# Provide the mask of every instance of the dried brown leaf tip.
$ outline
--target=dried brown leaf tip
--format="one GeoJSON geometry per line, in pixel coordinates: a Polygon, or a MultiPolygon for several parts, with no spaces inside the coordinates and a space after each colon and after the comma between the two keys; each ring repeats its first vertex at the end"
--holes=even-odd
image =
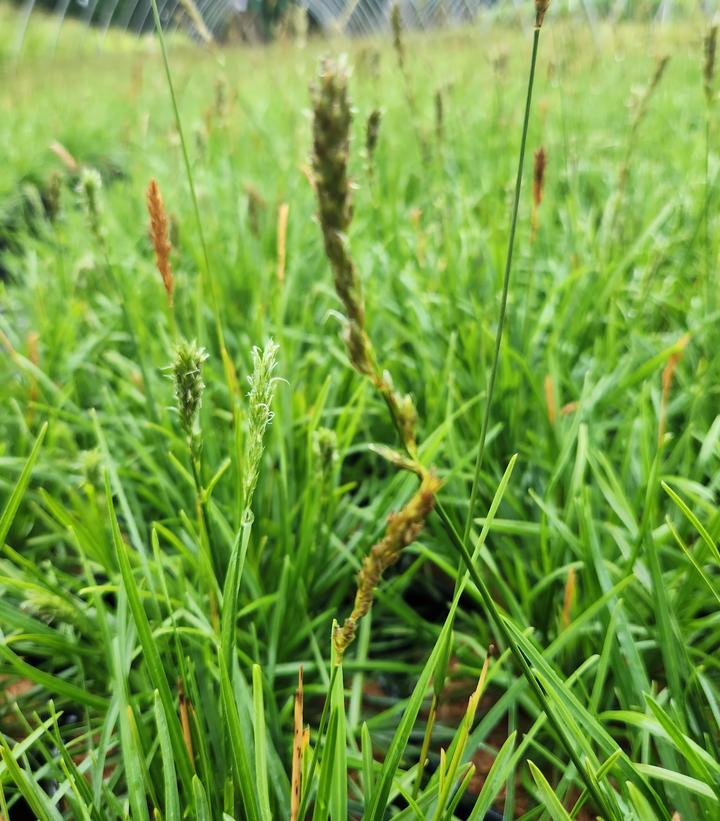
{"type": "Polygon", "coordinates": [[[190,760],[193,764],[194,769],[194,759],[192,737],[189,715],[192,705],[190,705],[185,690],[183,680],[179,677],[177,681],[178,701],[178,706],[181,724],[183,738],[190,760]]]}
{"type": "Polygon", "coordinates": [[[686,334],[679,339],[675,346],[675,350],[671,353],[663,370],[661,379],[662,385],[658,430],[658,446],[662,444],[666,432],[667,412],[671,391],[676,369],[683,357],[685,349],[689,343],[691,338],[689,334],[686,334]]]}
{"type": "Polygon", "coordinates": [[[150,220],[150,233],[155,253],[156,266],[161,276],[167,296],[169,307],[173,306],[174,279],[170,263],[170,253],[172,249],[169,237],[168,219],[163,199],[156,179],[151,179],[146,192],[147,207],[150,220]]]}
{"type": "Polygon", "coordinates": [[[551,374],[546,374],[544,381],[544,390],[548,420],[551,425],[555,424],[557,420],[557,406],[555,396],[555,387],[553,378],[551,374]]]}
{"type": "Polygon", "coordinates": [[[540,29],[544,21],[544,17],[550,4],[550,0],[535,0],[536,14],[536,18],[535,25],[536,29],[540,29]]]}
{"type": "Polygon", "coordinates": [[[357,578],[357,588],[353,610],[342,626],[334,628],[333,639],[336,656],[336,664],[342,663],[344,653],[355,637],[358,622],[369,612],[373,599],[375,590],[385,570],[397,562],[403,549],[410,545],[417,538],[434,506],[436,494],[440,487],[440,482],[432,472],[427,471],[418,490],[402,509],[389,515],[385,536],[374,545],[363,561],[362,566],[357,578]]]}
{"type": "Polygon", "coordinates": [[[298,686],[295,693],[294,706],[294,731],[292,762],[291,807],[290,817],[291,821],[297,821],[300,805],[302,773],[302,760],[304,747],[303,704],[304,697],[303,678],[303,666],[301,664],[298,672],[298,686]]]}
{"type": "Polygon", "coordinates": [[[76,160],[64,145],[57,141],[53,141],[48,148],[55,154],[65,167],[67,171],[74,174],[78,172],[79,166],[76,160]]]}

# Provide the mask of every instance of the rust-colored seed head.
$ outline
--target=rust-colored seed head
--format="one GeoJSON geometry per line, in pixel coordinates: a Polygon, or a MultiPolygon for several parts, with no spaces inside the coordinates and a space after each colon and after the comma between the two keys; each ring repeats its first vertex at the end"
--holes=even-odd
{"type": "Polygon", "coordinates": [[[169,258],[172,247],[169,238],[168,219],[163,200],[156,180],[151,178],[147,190],[147,206],[150,219],[150,233],[155,252],[156,266],[161,276],[167,296],[169,306],[172,307],[173,303],[174,280],[169,258]]]}
{"type": "Polygon", "coordinates": [[[671,389],[676,369],[683,357],[684,350],[690,341],[690,335],[686,334],[677,341],[675,350],[669,357],[662,373],[662,387],[658,431],[658,445],[661,445],[666,431],[667,412],[671,389]]]}
{"type": "Polygon", "coordinates": [[[533,196],[533,200],[536,207],[540,205],[542,201],[544,189],[545,172],[547,161],[547,156],[544,147],[540,147],[534,154],[533,196]]]}
{"type": "Polygon", "coordinates": [[[550,0],[535,0],[536,14],[536,19],[535,26],[538,30],[542,26],[544,19],[545,14],[550,4],[550,0]]]}

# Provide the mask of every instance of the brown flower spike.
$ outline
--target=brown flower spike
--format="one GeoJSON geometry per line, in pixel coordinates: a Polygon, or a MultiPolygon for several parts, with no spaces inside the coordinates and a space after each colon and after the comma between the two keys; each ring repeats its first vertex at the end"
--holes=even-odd
{"type": "Polygon", "coordinates": [[[545,172],[547,161],[547,156],[544,147],[541,146],[534,154],[533,196],[535,206],[538,208],[542,201],[544,189],[544,184],[545,172]]]}
{"type": "Polygon", "coordinates": [[[344,336],[350,362],[358,372],[370,378],[387,403],[408,452],[415,452],[415,410],[410,396],[402,396],[395,390],[389,372],[380,372],[365,326],[366,321],[361,282],[350,253],[347,235],[352,219],[351,187],[348,168],[350,139],[351,108],[347,90],[348,74],[345,62],[326,59],[321,62],[317,84],[312,87],[313,121],[313,146],[312,165],[314,185],[318,203],[318,214],[323,236],[326,255],[333,270],[335,289],[343,305],[346,320],[344,336]]]}
{"type": "Polygon", "coordinates": [[[354,639],[358,621],[370,610],[375,590],[385,570],[399,560],[401,551],[417,537],[433,507],[435,494],[441,485],[435,474],[418,462],[415,433],[416,413],[411,397],[396,392],[390,373],[378,367],[372,345],[365,328],[365,310],[360,279],[351,256],[347,236],[352,219],[351,187],[348,170],[351,116],[351,109],[347,91],[347,72],[344,62],[325,59],[321,64],[318,81],[312,88],[313,120],[313,178],[326,255],[333,271],[335,290],[343,305],[345,316],[345,341],[350,362],[357,371],[370,379],[385,401],[407,453],[407,459],[402,465],[422,478],[419,490],[400,511],[390,514],[385,534],[363,561],[357,580],[357,589],[353,610],[342,626],[334,629],[335,664],[340,664],[347,648],[354,639]]]}
{"type": "Polygon", "coordinates": [[[169,239],[168,218],[158,184],[155,179],[151,179],[148,186],[146,195],[148,212],[150,219],[150,233],[155,252],[156,266],[161,276],[168,300],[168,304],[172,309],[173,303],[174,280],[169,258],[172,247],[169,239]]]}
{"type": "Polygon", "coordinates": [[[535,0],[536,14],[536,20],[535,25],[536,29],[541,29],[544,19],[544,17],[550,4],[550,0],[535,0]]]}
{"type": "Polygon", "coordinates": [[[542,146],[534,153],[533,186],[533,204],[531,218],[532,237],[535,238],[538,228],[539,212],[539,208],[542,202],[544,191],[545,173],[547,162],[547,155],[545,150],[542,146]]]}
{"type": "Polygon", "coordinates": [[[347,348],[352,364],[360,372],[371,377],[374,372],[373,357],[365,329],[365,312],[360,281],[348,249],[347,234],[352,218],[351,190],[348,170],[351,111],[347,91],[347,70],[344,62],[325,59],[321,64],[317,83],[312,90],[313,115],[313,149],[312,164],[326,255],[332,267],[336,292],[343,303],[347,323],[345,331],[347,348]]]}
{"type": "Polygon", "coordinates": [[[388,523],[384,537],[376,543],[363,561],[362,566],[357,578],[357,590],[353,610],[342,626],[334,628],[333,639],[336,655],[336,664],[341,665],[345,651],[354,639],[358,621],[368,613],[372,604],[375,590],[385,570],[397,562],[403,549],[410,545],[418,536],[422,530],[426,520],[434,506],[435,496],[441,483],[433,473],[428,472],[424,477],[419,489],[404,507],[399,511],[388,516],[388,523]]]}
{"type": "Polygon", "coordinates": [[[716,56],[718,25],[713,25],[710,29],[705,39],[704,44],[705,59],[703,75],[704,79],[704,87],[706,98],[709,104],[712,101],[716,56]]]}

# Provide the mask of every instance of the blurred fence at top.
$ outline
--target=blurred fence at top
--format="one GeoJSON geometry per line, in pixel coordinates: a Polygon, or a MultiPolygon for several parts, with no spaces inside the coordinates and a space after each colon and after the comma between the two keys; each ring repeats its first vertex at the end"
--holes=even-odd
{"type": "MultiPolygon", "coordinates": [[[[268,41],[278,35],[301,34],[314,30],[356,36],[364,36],[389,30],[392,6],[399,5],[404,28],[425,30],[442,26],[474,23],[481,13],[513,14],[532,0],[157,0],[162,25],[167,31],[179,30],[199,41],[268,41]]],[[[65,19],[73,18],[101,30],[117,29],[139,35],[153,30],[153,18],[150,0],[9,0],[17,7],[20,39],[33,14],[41,12],[55,15],[60,26],[65,19]]],[[[555,13],[582,15],[592,21],[607,18],[613,21],[628,19],[652,19],[663,21],[701,8],[708,17],[715,13],[718,0],[638,0],[554,0],[555,13]]]]}

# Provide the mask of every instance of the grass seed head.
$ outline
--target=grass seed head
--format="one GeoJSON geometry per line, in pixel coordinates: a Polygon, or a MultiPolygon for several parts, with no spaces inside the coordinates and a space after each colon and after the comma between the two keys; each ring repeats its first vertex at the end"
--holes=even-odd
{"type": "Polygon", "coordinates": [[[713,24],[706,36],[704,43],[704,47],[705,59],[703,77],[704,75],[704,88],[707,101],[710,102],[712,98],[715,69],[717,38],[718,26],[713,24]]]}
{"type": "Polygon", "coordinates": [[[544,147],[540,147],[534,154],[533,185],[533,200],[531,216],[531,240],[534,241],[537,235],[539,224],[539,210],[543,197],[544,191],[545,173],[547,161],[547,156],[544,147]]]}
{"type": "Polygon", "coordinates": [[[368,117],[366,125],[366,152],[369,161],[372,161],[377,145],[379,136],[379,131],[382,118],[382,111],[379,109],[374,109],[368,117]]]}
{"type": "Polygon", "coordinates": [[[534,153],[533,195],[534,205],[538,208],[543,199],[545,175],[545,171],[547,163],[547,155],[545,150],[542,146],[534,153]]]}
{"type": "Polygon", "coordinates": [[[147,207],[150,220],[150,233],[155,253],[156,266],[161,276],[166,293],[169,307],[173,307],[174,279],[170,263],[170,253],[172,249],[169,237],[169,223],[163,199],[156,179],[150,179],[146,194],[147,207]]]}
{"type": "Polygon", "coordinates": [[[535,24],[536,29],[540,29],[543,23],[545,15],[550,4],[550,0],[535,0],[536,15],[536,19],[535,24]]]}
{"type": "Polygon", "coordinates": [[[78,190],[82,197],[90,229],[93,235],[100,243],[104,238],[101,218],[102,210],[101,193],[102,189],[102,178],[97,170],[89,168],[83,168],[78,185],[78,190]]]}
{"type": "Polygon", "coordinates": [[[438,88],[435,93],[434,99],[435,121],[435,130],[436,138],[439,143],[442,143],[444,134],[444,107],[443,92],[441,88],[438,88]]]}
{"type": "Polygon", "coordinates": [[[325,250],[333,271],[336,291],[344,306],[346,320],[345,339],[351,361],[357,370],[367,376],[373,373],[371,346],[365,331],[365,312],[360,281],[348,249],[347,234],[352,218],[351,190],[348,170],[350,131],[352,116],[347,90],[348,73],[344,60],[324,59],[321,64],[318,79],[312,90],[313,122],[313,149],[312,164],[325,250]]]}
{"type": "Polygon", "coordinates": [[[405,64],[405,52],[402,33],[402,18],[399,4],[395,3],[392,7],[391,14],[391,24],[393,36],[393,46],[395,50],[398,64],[403,71],[405,64]]]}
{"type": "Polygon", "coordinates": [[[54,171],[50,176],[47,186],[43,192],[42,197],[46,215],[49,221],[53,222],[57,219],[61,210],[62,185],[63,181],[62,175],[58,171],[54,171]]]}
{"type": "Polygon", "coordinates": [[[202,378],[202,365],[208,357],[204,349],[194,341],[181,340],[176,347],[175,359],[171,367],[175,389],[176,405],[180,418],[182,429],[188,437],[193,438],[196,421],[200,407],[205,384],[202,378]]]}
{"type": "Polygon", "coordinates": [[[337,436],[335,432],[329,428],[321,427],[313,434],[313,450],[316,462],[316,469],[320,479],[323,483],[330,476],[338,459],[337,436]]]}
{"type": "Polygon", "coordinates": [[[259,236],[261,229],[261,219],[263,214],[267,207],[267,203],[258,190],[252,183],[246,183],[244,188],[247,196],[247,210],[249,227],[254,236],[259,236]]]}
{"type": "Polygon", "coordinates": [[[435,496],[441,484],[433,472],[427,472],[418,490],[400,511],[390,514],[384,537],[374,545],[363,561],[362,566],[357,578],[357,589],[353,610],[342,626],[334,628],[333,637],[337,665],[341,663],[345,652],[355,637],[358,622],[369,612],[373,599],[375,590],[385,570],[397,562],[403,549],[410,545],[418,536],[435,504],[435,496]]]}
{"type": "Polygon", "coordinates": [[[255,347],[252,352],[253,372],[248,378],[250,389],[248,396],[249,407],[248,424],[244,461],[243,492],[243,506],[248,513],[257,482],[262,455],[264,451],[264,434],[273,416],[271,407],[278,378],[272,375],[277,363],[278,346],[270,338],[262,349],[255,347]]]}

